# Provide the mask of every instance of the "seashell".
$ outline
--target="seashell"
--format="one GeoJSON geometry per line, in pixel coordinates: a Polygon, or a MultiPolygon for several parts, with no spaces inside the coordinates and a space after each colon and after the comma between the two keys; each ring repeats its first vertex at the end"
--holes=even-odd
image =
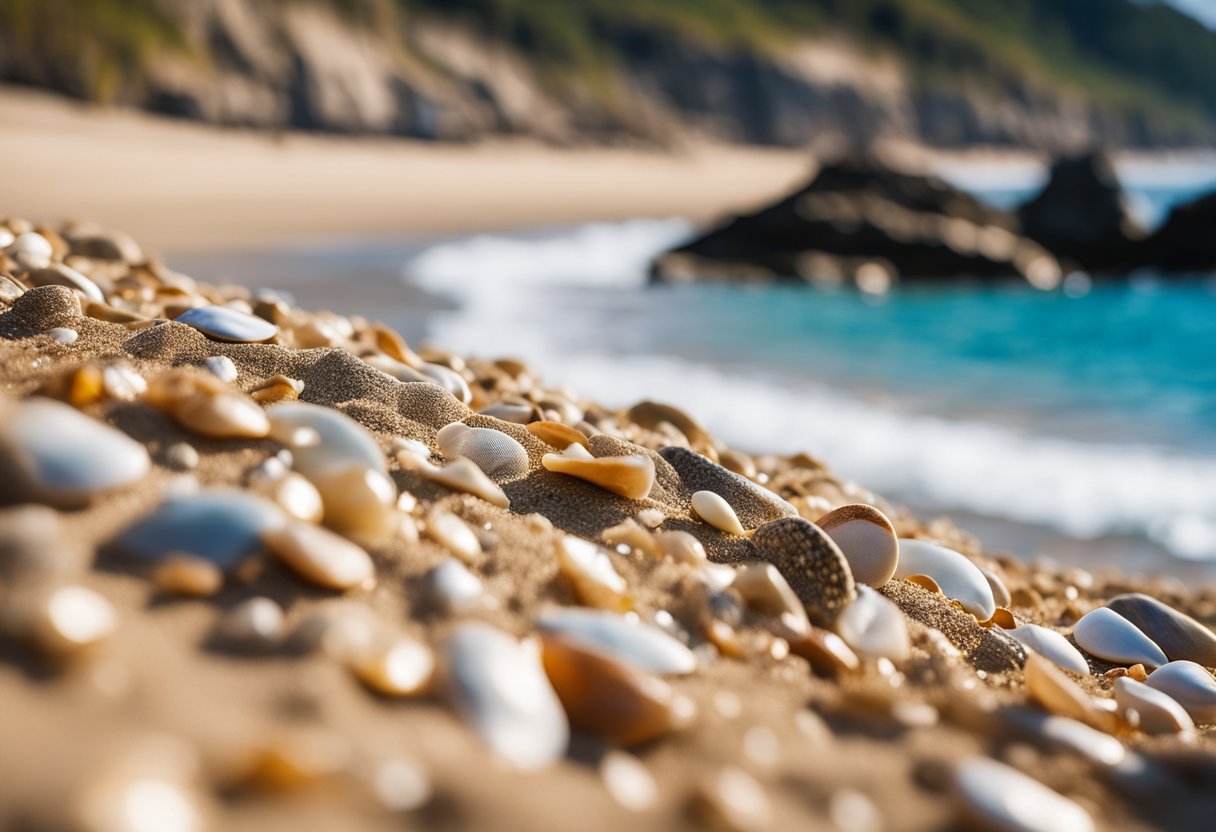
{"type": "Polygon", "coordinates": [[[690,805],[690,812],[700,826],[732,832],[759,832],[771,826],[773,812],[771,803],[762,785],[743,769],[732,766],[727,766],[699,784],[690,805]]]}
{"type": "Polygon", "coordinates": [[[370,689],[385,696],[400,697],[415,696],[426,691],[430,685],[435,672],[435,658],[429,646],[412,638],[400,637],[388,644],[375,647],[350,660],[350,668],[357,678],[370,689]]]}
{"type": "Polygon", "coordinates": [[[298,399],[304,388],[304,382],[279,374],[265,380],[252,390],[250,394],[251,398],[260,403],[268,404],[298,399]]]}
{"type": "Polygon", "coordinates": [[[817,674],[833,677],[843,673],[856,671],[860,666],[860,662],[856,654],[848,644],[836,634],[819,628],[814,628],[807,633],[789,640],[791,652],[805,659],[817,674]]]}
{"type": "Polygon", "coordinates": [[[39,647],[48,653],[59,656],[67,656],[92,647],[110,637],[117,628],[117,616],[112,605],[104,597],[92,590],[81,586],[63,586],[51,592],[39,606],[33,624],[32,636],[39,647]]]}
{"type": "Polygon", "coordinates": [[[267,477],[251,478],[250,485],[253,490],[272,500],[290,516],[309,523],[320,523],[323,517],[323,501],[319,492],[311,482],[297,472],[287,472],[280,476],[271,478],[267,477]]]}
{"type": "Polygon", "coordinates": [[[1080,647],[1093,655],[1111,662],[1124,664],[1141,663],[1154,668],[1165,664],[1168,660],[1159,647],[1133,624],[1111,609],[1099,607],[1084,615],[1074,626],[1073,638],[1080,647]]]}
{"type": "Polygon", "coordinates": [[[753,542],[764,559],[776,566],[803,603],[813,622],[829,622],[857,597],[856,587],[844,555],[828,535],[812,523],[800,518],[783,518],[764,524],[754,533],[753,542]]]}
{"type": "Polygon", "coordinates": [[[158,589],[165,594],[193,598],[202,598],[214,596],[222,587],[224,578],[221,570],[210,561],[188,555],[172,555],[157,563],[151,574],[151,579],[158,589]]]}
{"type": "Polygon", "coordinates": [[[105,295],[94,281],[80,272],[62,263],[52,263],[43,268],[35,269],[27,273],[24,277],[27,284],[33,287],[37,287],[49,285],[61,285],[80,292],[88,301],[105,303],[105,295]]]}
{"type": "Polygon", "coordinates": [[[12,501],[37,501],[60,507],[82,506],[97,495],[130,485],[142,479],[150,471],[151,461],[144,447],[120,431],[80,413],[68,405],[36,396],[10,405],[0,402],[0,498],[12,501]]]}
{"type": "Polygon", "coordinates": [[[246,343],[266,342],[278,335],[278,327],[262,318],[220,305],[209,305],[190,309],[175,317],[174,321],[193,327],[208,337],[220,341],[246,343]]]}
{"type": "Polygon", "coordinates": [[[642,401],[630,408],[622,414],[625,419],[647,430],[657,430],[662,423],[667,423],[680,432],[694,450],[711,455],[716,455],[712,437],[707,430],[694,419],[675,407],[652,401],[642,401]]]}
{"type": "Polygon", "coordinates": [[[798,517],[796,509],[786,501],[771,491],[758,485],[693,451],[675,446],[662,449],[659,453],[677,472],[681,481],[690,492],[709,491],[717,494],[731,505],[744,527],[755,528],[766,522],[783,517],[798,517]]]}
{"type": "Polygon", "coordinates": [[[768,563],[752,563],[744,565],[737,570],[731,586],[751,607],[765,614],[780,618],[785,625],[800,634],[809,631],[810,623],[802,603],[776,567],[768,563]]]}
{"type": "Polygon", "coordinates": [[[1026,657],[1025,674],[1026,689],[1030,698],[1050,713],[1076,720],[1108,732],[1114,731],[1117,727],[1112,714],[1102,710],[1090,696],[1046,658],[1033,653],[1026,657]]]}
{"type": "Polygon", "coordinates": [[[38,264],[41,268],[49,265],[54,252],[53,246],[46,238],[34,231],[26,231],[18,234],[15,238],[5,249],[5,253],[22,264],[38,264]]]}
{"type": "Polygon", "coordinates": [[[430,363],[423,363],[419,369],[420,373],[445,390],[458,400],[467,405],[472,401],[472,394],[465,379],[457,372],[442,365],[430,363]]]}
{"type": "Polygon", "coordinates": [[[991,570],[979,567],[981,572],[987,581],[992,592],[994,600],[998,608],[1008,608],[1012,606],[1012,600],[1010,592],[1001,577],[991,570]]]}
{"type": "Polygon", "coordinates": [[[170,369],[154,378],[148,386],[146,400],[151,406],[169,415],[184,428],[200,435],[212,438],[264,438],[270,433],[270,422],[265,412],[252,400],[213,377],[186,368],[170,369]]]}
{"type": "Polygon", "coordinates": [[[853,504],[843,506],[819,518],[815,523],[836,542],[848,561],[855,580],[875,587],[884,585],[894,574],[899,556],[899,547],[894,528],[888,518],[876,508],[863,504],[853,504]]]}
{"type": "Polygon", "coordinates": [[[545,454],[542,458],[542,464],[548,470],[573,476],[591,483],[611,492],[630,499],[642,499],[649,495],[655,476],[654,464],[650,458],[642,455],[631,455],[593,458],[580,444],[572,444],[561,454],[545,454]]]}
{"type": "Polygon", "coordinates": [[[471,528],[459,517],[439,507],[433,507],[426,517],[426,531],[429,537],[466,563],[475,563],[481,560],[482,548],[477,536],[471,528]]]}
{"type": "Polygon", "coordinates": [[[430,578],[433,597],[438,606],[448,615],[464,615],[485,606],[486,597],[482,581],[460,562],[451,558],[447,558],[432,570],[430,578]]]}
{"type": "Polygon", "coordinates": [[[1115,597],[1108,602],[1107,607],[1127,619],[1160,647],[1170,660],[1189,660],[1206,667],[1216,667],[1216,635],[1207,627],[1193,618],[1155,599],[1141,593],[1132,593],[1115,597]]]}
{"type": "Polygon", "coordinates": [[[996,605],[989,583],[979,568],[963,555],[953,550],[923,540],[901,539],[899,543],[899,560],[894,577],[899,578],[920,574],[929,576],[936,582],[946,596],[960,602],[964,609],[980,621],[986,621],[992,618],[996,605]]]}
{"type": "Polygon", "coordinates": [[[626,752],[614,749],[607,752],[601,759],[599,765],[599,773],[605,788],[618,804],[629,811],[641,812],[652,808],[657,801],[659,794],[658,785],[647,767],[637,758],[626,752]]]}
{"type": "Polygon", "coordinates": [[[857,598],[840,612],[835,621],[835,631],[855,652],[872,659],[884,658],[899,664],[908,658],[911,648],[907,625],[902,613],[895,604],[866,585],[860,583],[857,588],[857,598]]]}
{"type": "Polygon", "coordinates": [[[462,458],[441,467],[408,456],[407,452],[403,452],[398,458],[413,470],[429,480],[451,489],[474,495],[502,508],[509,508],[510,500],[500,486],[494,482],[471,460],[462,458]]]}
{"type": "Polygon", "coordinates": [[[563,535],[554,543],[560,572],[570,584],[580,603],[599,608],[624,612],[632,608],[632,599],[628,596],[626,580],[618,574],[612,564],[608,553],[592,543],[569,535],[563,535]]]}
{"type": "Polygon", "coordinates": [[[1127,718],[1132,710],[1139,716],[1135,724],[1144,732],[1150,735],[1188,733],[1194,732],[1194,721],[1185,709],[1175,700],[1164,692],[1128,677],[1123,677],[1114,680],[1114,697],[1124,721],[1133,723],[1127,718]]]}
{"type": "Polygon", "coordinates": [[[655,529],[661,525],[666,519],[665,514],[659,509],[652,507],[640,510],[637,515],[637,520],[644,526],[649,529],[655,529]]]}
{"type": "Polygon", "coordinates": [[[975,757],[958,762],[954,768],[953,781],[958,810],[963,825],[979,829],[1006,830],[1010,832],[1093,832],[1095,826],[1093,820],[1084,808],[1015,769],[987,758],[975,757]]]}
{"type": "Polygon", "coordinates": [[[324,523],[344,535],[375,541],[392,536],[400,528],[399,515],[395,509],[397,495],[395,483],[386,475],[378,470],[351,468],[342,472],[310,480],[322,498],[324,523]]]}
{"type": "Polygon", "coordinates": [[[324,528],[296,520],[263,532],[262,539],[268,550],[301,578],[323,588],[341,590],[368,585],[374,581],[374,565],[368,553],[357,545],[324,528]]]}
{"type": "Polygon", "coordinates": [[[65,327],[55,327],[45,333],[53,340],[64,345],[73,345],[77,340],[79,335],[76,330],[65,327]]]}
{"type": "Polygon", "coordinates": [[[1188,712],[1196,724],[1204,725],[1216,723],[1216,681],[1208,670],[1194,662],[1180,659],[1161,666],[1148,675],[1145,684],[1172,697],[1188,712]]]}
{"type": "Polygon", "coordinates": [[[261,550],[261,534],[285,523],[282,510],[268,501],[247,492],[232,490],[212,490],[191,496],[170,498],[150,514],[121,532],[116,541],[119,547],[136,558],[155,561],[182,554],[192,555],[208,560],[223,569],[229,569],[261,550]]]}
{"type": "Polygon", "coordinates": [[[454,422],[439,430],[436,436],[436,441],[445,457],[466,457],[492,479],[499,482],[517,478],[527,473],[529,465],[528,453],[520,443],[512,437],[500,431],[488,428],[470,427],[460,422],[454,422]]]}
{"type": "Polygon", "coordinates": [[[1006,708],[1001,714],[1018,734],[1024,735],[1028,734],[1053,749],[1059,749],[1072,753],[1101,766],[1116,767],[1126,762],[1129,756],[1126,748],[1118,738],[1073,719],[1022,708],[1006,708]]]}
{"type": "Polygon", "coordinates": [[[1033,624],[1026,623],[1008,630],[1008,634],[1028,649],[1045,657],[1064,670],[1087,676],[1090,672],[1089,664],[1081,653],[1061,634],[1048,628],[1033,624]]]}
{"type": "Polygon", "coordinates": [[[545,672],[564,709],[572,727],[602,737],[622,746],[631,746],[657,739],[687,724],[692,712],[692,701],[676,695],[668,684],[657,677],[637,670],[597,652],[586,650],[552,634],[541,634],[542,660],[545,672]]]}
{"type": "Polygon", "coordinates": [[[536,623],[541,632],[559,637],[566,643],[648,672],[663,674],[689,674],[697,668],[696,655],[679,641],[656,627],[612,612],[579,608],[552,608],[541,612],[536,623]]]}
{"type": "Polygon", "coordinates": [[[105,366],[102,370],[102,378],[103,388],[107,396],[117,401],[131,401],[147,391],[147,383],[139,373],[129,365],[121,362],[105,366]]]}
{"type": "Polygon", "coordinates": [[[446,650],[447,662],[446,687],[454,708],[496,754],[517,768],[531,770],[543,768],[563,758],[569,739],[569,726],[565,712],[545,673],[539,657],[531,645],[522,645],[507,633],[482,623],[468,623],[460,626],[448,640],[446,650]]]}
{"type": "Polygon", "coordinates": [[[573,444],[577,444],[590,451],[590,443],[588,437],[580,431],[559,422],[542,420],[527,423],[526,428],[530,433],[547,444],[559,450],[564,450],[573,444]]]}
{"type": "Polygon", "coordinates": [[[525,403],[497,402],[477,410],[479,414],[496,418],[504,421],[526,426],[537,416],[537,410],[535,405],[525,403]]]}
{"type": "Polygon", "coordinates": [[[725,533],[740,536],[745,535],[746,531],[740,522],[734,510],[726,500],[719,495],[711,491],[698,491],[693,494],[691,500],[693,510],[696,516],[708,524],[725,533]]]}
{"type": "Polygon", "coordinates": [[[410,757],[398,756],[378,764],[372,777],[372,786],[379,803],[386,809],[392,812],[402,813],[418,810],[429,804],[434,795],[434,787],[427,769],[418,761],[410,757]]]}
{"type": "Polygon", "coordinates": [[[423,363],[421,358],[409,348],[404,339],[399,333],[382,323],[375,323],[370,326],[368,331],[372,334],[376,348],[393,359],[407,365],[416,367],[423,363]]]}
{"type": "Polygon", "coordinates": [[[230,384],[236,381],[238,377],[238,371],[233,361],[226,356],[209,356],[203,360],[202,367],[217,378],[226,383],[230,384]]]}
{"type": "Polygon", "coordinates": [[[708,556],[701,542],[693,535],[685,531],[673,530],[661,532],[655,535],[655,539],[662,548],[664,553],[678,563],[693,564],[700,564],[706,562],[708,556]]]}
{"type": "Polygon", "coordinates": [[[665,553],[663,548],[652,532],[642,526],[632,518],[627,518],[617,525],[606,529],[601,534],[601,539],[608,545],[614,547],[623,546],[629,549],[636,549],[654,557],[662,557],[665,553]]]}
{"type": "Polygon", "coordinates": [[[228,647],[248,651],[258,651],[265,650],[277,644],[282,635],[285,616],[282,607],[270,598],[258,596],[243,601],[224,613],[217,621],[212,634],[213,641],[228,647]]]}

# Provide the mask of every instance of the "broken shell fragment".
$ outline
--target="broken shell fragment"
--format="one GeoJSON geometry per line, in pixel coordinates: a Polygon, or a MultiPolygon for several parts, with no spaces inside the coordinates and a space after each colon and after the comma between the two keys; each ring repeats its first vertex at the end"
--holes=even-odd
{"type": "Polygon", "coordinates": [[[500,486],[491,480],[472,460],[461,458],[441,467],[434,466],[429,463],[414,459],[407,460],[414,465],[412,469],[432,481],[451,489],[471,494],[501,508],[509,508],[510,500],[500,486]]]}
{"type": "Polygon", "coordinates": [[[527,423],[526,429],[533,435],[550,446],[562,451],[574,444],[579,444],[590,452],[590,445],[588,437],[580,431],[563,423],[544,420],[527,423]]]}
{"type": "Polygon", "coordinates": [[[547,454],[542,457],[542,464],[548,470],[573,476],[591,483],[611,492],[630,499],[642,499],[649,495],[655,476],[654,462],[644,455],[632,455],[590,458],[580,444],[572,444],[561,454],[547,454]],[[584,451],[582,455],[572,452],[576,448],[584,451]]]}

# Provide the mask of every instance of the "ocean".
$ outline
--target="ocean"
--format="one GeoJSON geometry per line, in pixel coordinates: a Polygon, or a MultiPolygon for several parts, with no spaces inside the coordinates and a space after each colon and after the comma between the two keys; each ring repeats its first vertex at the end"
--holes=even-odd
{"type": "MultiPolygon", "coordinates": [[[[187,259],[180,267],[206,279],[225,278],[287,290],[304,306],[371,315],[399,328],[411,343],[429,342],[475,356],[519,356],[537,367],[545,379],[617,407],[648,397],[680,405],[732,446],[754,452],[809,452],[826,460],[835,471],[920,512],[951,515],[992,547],[1042,559],[1216,578],[1216,279],[1175,280],[1144,273],[1126,284],[1077,286],[1070,292],[1043,293],[1022,287],[908,287],[880,299],[792,286],[647,286],[645,269],[652,256],[695,233],[688,221],[667,218],[430,240],[333,241],[283,251],[187,259]]],[[[1122,171],[1134,211],[1150,226],[1172,205],[1216,185],[1216,168],[1183,170],[1152,165],[1122,171]]],[[[971,167],[944,174],[996,204],[1011,204],[1037,188],[1039,179],[971,167]]]]}

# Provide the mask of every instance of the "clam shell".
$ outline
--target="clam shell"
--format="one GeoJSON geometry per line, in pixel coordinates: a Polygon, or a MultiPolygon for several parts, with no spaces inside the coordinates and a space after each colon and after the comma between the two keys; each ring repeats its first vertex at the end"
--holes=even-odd
{"type": "Polygon", "coordinates": [[[142,479],[150,471],[151,461],[144,447],[121,432],[52,399],[30,398],[17,403],[7,410],[0,404],[0,497],[23,501],[34,500],[65,508],[84,505],[97,495],[130,485],[142,479]]]}
{"type": "Polygon", "coordinates": [[[326,529],[300,521],[294,521],[264,532],[262,538],[267,548],[285,565],[303,579],[324,588],[338,590],[345,590],[368,584],[374,580],[374,565],[368,553],[357,545],[326,529]]]}
{"type": "Polygon", "coordinates": [[[555,543],[556,555],[561,573],[571,585],[575,595],[582,604],[617,611],[628,611],[633,605],[628,595],[626,581],[614,568],[608,553],[594,544],[576,537],[564,535],[555,543]]]}
{"type": "Polygon", "coordinates": [[[137,558],[154,561],[178,554],[189,554],[208,560],[223,569],[228,569],[261,550],[261,534],[284,524],[285,519],[281,510],[271,502],[246,492],[233,490],[213,490],[186,497],[170,498],[150,514],[121,532],[116,541],[120,548],[137,558]]]}
{"type": "Polygon", "coordinates": [[[1192,661],[1180,660],[1166,663],[1149,674],[1145,684],[1172,697],[1183,707],[1197,724],[1205,725],[1216,723],[1216,681],[1208,670],[1192,661]]]}
{"type": "Polygon", "coordinates": [[[1150,735],[1188,733],[1194,731],[1194,721],[1182,705],[1164,692],[1128,677],[1121,677],[1114,680],[1114,694],[1120,715],[1125,718],[1130,710],[1138,715],[1138,728],[1150,735]]]}
{"type": "Polygon", "coordinates": [[[893,662],[900,663],[908,658],[911,648],[907,625],[902,613],[897,606],[867,585],[857,585],[857,599],[842,610],[835,621],[835,631],[856,652],[872,659],[885,658],[893,662]]]}
{"type": "Polygon", "coordinates": [[[693,510],[700,519],[717,529],[728,534],[743,536],[746,532],[734,510],[724,498],[712,491],[698,491],[693,494],[691,500],[693,510]]]}
{"type": "Polygon", "coordinates": [[[676,471],[681,481],[690,492],[708,491],[716,494],[729,503],[744,526],[748,528],[756,528],[766,522],[783,517],[798,517],[796,509],[779,496],[693,451],[674,446],[661,449],[660,454],[676,471]]]}
{"type": "Polygon", "coordinates": [[[905,578],[911,575],[927,575],[935,581],[946,596],[960,602],[965,609],[980,621],[987,621],[993,616],[996,606],[990,586],[980,569],[963,555],[951,549],[921,540],[900,539],[899,561],[894,574],[896,578],[905,578]]]}
{"type": "Polygon", "coordinates": [[[521,644],[505,632],[483,623],[468,623],[460,626],[447,641],[446,688],[454,708],[492,750],[500,757],[520,769],[533,770],[545,767],[562,758],[569,740],[569,725],[564,710],[545,673],[535,649],[521,644]]]}
{"type": "Polygon", "coordinates": [[[955,766],[953,781],[960,816],[965,823],[980,829],[1014,832],[1094,832],[1094,823],[1087,811],[1077,804],[1013,768],[989,759],[976,757],[961,761],[955,766]]]}
{"type": "Polygon", "coordinates": [[[577,608],[550,608],[540,614],[536,623],[540,631],[559,636],[566,642],[645,671],[662,674],[685,674],[693,672],[697,666],[696,655],[683,644],[656,627],[612,612],[577,608]]]}
{"type": "Polygon", "coordinates": [[[1110,600],[1107,606],[1128,620],[1159,646],[1170,660],[1189,660],[1206,667],[1216,667],[1216,635],[1207,627],[1195,619],[1147,595],[1133,593],[1118,596],[1110,600]]]}
{"type": "Polygon", "coordinates": [[[1169,660],[1156,644],[1128,620],[1111,609],[1099,607],[1084,615],[1076,624],[1073,631],[1073,638],[1080,647],[1093,655],[1111,662],[1123,664],[1141,663],[1150,668],[1160,667],[1169,660]]]}
{"type": "Polygon", "coordinates": [[[522,445],[512,437],[500,431],[488,428],[470,427],[458,421],[438,430],[436,441],[445,457],[466,457],[489,477],[499,482],[515,479],[527,473],[529,465],[528,453],[522,445]]]}
{"type": "Polygon", "coordinates": [[[830,621],[857,597],[856,586],[844,555],[828,535],[812,523],[800,518],[784,518],[764,524],[754,533],[753,542],[764,559],[776,566],[802,602],[814,622],[830,621]]]}
{"type": "Polygon", "coordinates": [[[1064,670],[1083,675],[1088,675],[1090,671],[1088,663],[1082,654],[1061,634],[1048,628],[1033,624],[1026,623],[1008,630],[1007,633],[1028,649],[1045,657],[1064,670]]]}
{"type": "Polygon", "coordinates": [[[642,499],[649,495],[655,476],[654,462],[644,455],[631,455],[585,459],[586,451],[578,444],[573,444],[562,454],[547,454],[542,457],[542,464],[548,470],[577,477],[618,495],[631,499],[642,499]],[[583,450],[584,456],[571,452],[575,449],[583,450]]]}
{"type": "Polygon", "coordinates": [[[877,587],[886,583],[894,573],[899,559],[899,546],[895,531],[889,519],[880,510],[865,504],[853,504],[843,506],[819,518],[816,522],[838,545],[848,561],[855,580],[861,583],[877,587]]]}
{"type": "Polygon", "coordinates": [[[264,342],[274,338],[278,333],[278,327],[262,318],[221,305],[210,305],[190,309],[177,316],[174,320],[193,327],[208,337],[220,341],[246,343],[264,342]]]}

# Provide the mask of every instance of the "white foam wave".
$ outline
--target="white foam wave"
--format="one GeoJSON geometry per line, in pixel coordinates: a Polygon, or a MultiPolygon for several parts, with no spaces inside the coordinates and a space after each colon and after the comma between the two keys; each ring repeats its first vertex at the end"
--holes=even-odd
{"type": "Polygon", "coordinates": [[[516,354],[540,366],[546,378],[616,407],[649,397],[680,404],[730,444],[744,449],[780,452],[808,451],[827,460],[837,471],[891,497],[1055,528],[1081,540],[1112,534],[1139,534],[1162,544],[1180,558],[1216,559],[1216,460],[1190,458],[1149,446],[1093,444],[1023,433],[1008,426],[901,412],[888,404],[861,400],[808,380],[775,379],[762,371],[724,373],[715,367],[666,356],[610,355],[610,339],[588,335],[582,348],[562,330],[562,313],[555,288],[584,287],[632,294],[644,285],[646,264],[653,255],[690,233],[682,219],[588,226],[541,238],[478,237],[431,248],[405,265],[406,278],[458,300],[460,309],[436,320],[431,336],[446,346],[484,355],[516,354]]]}

